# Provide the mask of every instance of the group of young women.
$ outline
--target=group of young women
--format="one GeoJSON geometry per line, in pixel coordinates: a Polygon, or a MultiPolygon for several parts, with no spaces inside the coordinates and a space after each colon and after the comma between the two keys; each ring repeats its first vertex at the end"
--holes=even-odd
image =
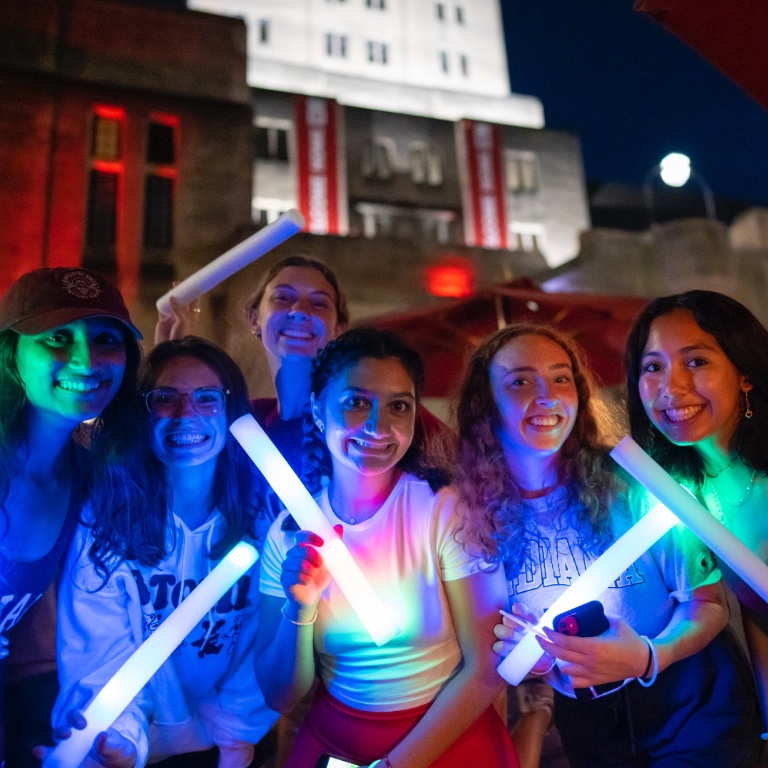
{"type": "MultiPolygon", "coordinates": [[[[84,725],[83,711],[106,681],[240,539],[251,540],[262,558],[204,617],[113,725],[97,738],[84,764],[129,768],[146,765],[241,767],[263,764],[256,747],[279,717],[313,694],[287,762],[288,768],[315,768],[327,755],[378,768],[533,767],[548,709],[529,711],[510,735],[493,705],[504,685],[495,668],[526,631],[498,609],[534,621],[605,548],[647,510],[648,497],[614,467],[608,453],[617,430],[573,341],[552,328],[513,324],[483,342],[469,361],[457,408],[459,440],[451,447],[444,426],[421,407],[423,369],[420,357],[393,334],[362,328],[349,331],[345,298],[331,270],[314,260],[293,256],[268,271],[247,307],[251,329],[264,345],[278,399],[250,403],[242,373],[223,349],[184,332],[193,312],[160,324],[183,338],[163,340],[140,362],[139,337],[117,290],[95,272],[79,268],[37,270],[20,278],[0,300],[0,446],[5,470],[0,479],[0,634],[4,637],[56,577],[59,581],[58,654],[60,689],[52,714],[55,740],[84,725]],[[227,430],[236,417],[253,412],[312,492],[399,626],[399,635],[376,647],[324,566],[322,539],[297,527],[227,430]]],[[[623,766],[745,768],[759,764],[761,723],[757,698],[768,699],[768,608],[681,525],[652,547],[601,596],[609,628],[597,637],[574,637],[547,630],[541,657],[519,689],[547,682],[555,689],[554,718],[572,767],[623,766]]],[[[695,291],[652,301],[633,327],[627,350],[629,424],[633,436],[763,560],[768,560],[768,526],[761,515],[768,491],[768,333],[742,305],[717,293],[695,291]]]]}

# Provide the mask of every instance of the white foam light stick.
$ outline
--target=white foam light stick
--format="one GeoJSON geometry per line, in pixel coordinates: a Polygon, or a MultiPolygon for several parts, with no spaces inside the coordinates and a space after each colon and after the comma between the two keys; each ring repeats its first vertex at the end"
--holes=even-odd
{"type": "Polygon", "coordinates": [[[756,592],[763,600],[768,601],[768,566],[764,563],[690,494],[683,488],[630,437],[625,437],[611,453],[612,458],[645,487],[650,493],[675,512],[678,518],[756,592]]]}
{"type": "Polygon", "coordinates": [[[59,743],[43,762],[43,768],[78,768],[92,747],[95,738],[112,724],[182,641],[208,612],[256,561],[258,556],[254,546],[240,541],[211,572],[175,609],[158,628],[133,654],[102,688],[83,713],[88,725],[84,730],[71,729],[71,736],[59,743]]]}
{"type": "Polygon", "coordinates": [[[313,498],[279,451],[252,415],[245,415],[234,422],[229,429],[272,487],[300,528],[314,532],[324,540],[321,550],[326,567],[355,612],[377,645],[383,646],[400,631],[362,571],[313,498]]]}
{"type": "MultiPolygon", "coordinates": [[[[676,525],[679,519],[659,502],[590,565],[557,599],[537,623],[538,628],[552,627],[553,619],[559,614],[597,598],[651,546],[676,525]]],[[[497,668],[502,677],[513,685],[518,685],[532,669],[543,653],[533,633],[529,631],[497,668]]]]}
{"type": "Polygon", "coordinates": [[[171,315],[170,297],[174,297],[182,303],[187,304],[198,298],[235,273],[282,243],[304,227],[304,216],[296,209],[291,209],[267,226],[223,254],[181,282],[157,300],[157,308],[160,313],[167,316],[171,315]]]}

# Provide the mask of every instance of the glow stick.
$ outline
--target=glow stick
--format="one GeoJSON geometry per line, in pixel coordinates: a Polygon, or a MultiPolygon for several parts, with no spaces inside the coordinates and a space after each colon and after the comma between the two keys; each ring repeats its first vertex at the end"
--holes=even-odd
{"type": "Polygon", "coordinates": [[[262,473],[301,529],[314,532],[324,540],[321,550],[325,564],[340,589],[377,645],[382,646],[399,633],[399,629],[387,611],[365,575],[306,488],[258,423],[250,414],[237,419],[229,429],[262,473]]]}
{"type": "Polygon", "coordinates": [[[169,297],[174,297],[184,304],[188,304],[201,296],[235,273],[282,243],[304,227],[304,218],[298,210],[292,209],[281,215],[278,219],[223,254],[181,282],[157,300],[156,307],[161,314],[169,317],[172,313],[169,297]]]}
{"type": "MultiPolygon", "coordinates": [[[[679,520],[659,502],[631,528],[618,539],[577,578],[555,601],[540,619],[537,626],[552,628],[553,619],[559,614],[597,598],[651,546],[676,525],[679,520]]],[[[513,685],[518,685],[525,677],[543,654],[542,650],[533,634],[529,632],[501,663],[497,669],[503,678],[513,685]]]]}
{"type": "Polygon", "coordinates": [[[768,602],[768,566],[734,535],[691,495],[687,492],[630,437],[625,437],[610,454],[618,463],[658,499],[669,507],[686,526],[714,552],[758,594],[768,602]]]}
{"type": "Polygon", "coordinates": [[[84,730],[71,729],[71,737],[60,742],[43,763],[43,768],[78,768],[92,748],[95,738],[112,724],[182,641],[208,612],[256,561],[258,557],[256,550],[250,543],[239,542],[210,573],[178,606],[158,628],[131,656],[96,695],[83,714],[88,725],[84,730]]]}

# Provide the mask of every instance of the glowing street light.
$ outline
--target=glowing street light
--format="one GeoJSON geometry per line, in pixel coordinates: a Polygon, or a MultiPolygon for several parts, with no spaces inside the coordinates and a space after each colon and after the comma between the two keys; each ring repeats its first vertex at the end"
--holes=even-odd
{"type": "Polygon", "coordinates": [[[669,186],[676,187],[682,187],[687,183],[691,176],[691,167],[690,158],[683,154],[674,152],[665,156],[659,165],[659,173],[663,182],[669,186]]]}
{"type": "Polygon", "coordinates": [[[707,219],[716,220],[714,197],[712,191],[701,175],[692,167],[690,158],[683,153],[673,152],[668,154],[647,173],[643,186],[643,194],[650,223],[654,224],[653,203],[654,188],[653,183],[657,175],[668,186],[678,188],[683,187],[690,180],[696,181],[701,188],[703,194],[706,214],[707,219]]]}

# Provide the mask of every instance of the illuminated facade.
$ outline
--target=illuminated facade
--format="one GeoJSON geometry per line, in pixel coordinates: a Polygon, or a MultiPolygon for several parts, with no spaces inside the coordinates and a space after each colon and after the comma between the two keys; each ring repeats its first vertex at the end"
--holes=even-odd
{"type": "Polygon", "coordinates": [[[537,98],[511,94],[498,0],[435,2],[431,0],[188,0],[191,8],[242,17],[248,28],[248,82],[253,88],[256,158],[254,169],[253,213],[256,223],[266,223],[288,208],[298,206],[307,217],[309,232],[370,238],[389,237],[439,248],[468,246],[541,254],[552,267],[577,255],[580,233],[590,226],[578,139],[568,134],[544,129],[543,107],[537,98]]]}

